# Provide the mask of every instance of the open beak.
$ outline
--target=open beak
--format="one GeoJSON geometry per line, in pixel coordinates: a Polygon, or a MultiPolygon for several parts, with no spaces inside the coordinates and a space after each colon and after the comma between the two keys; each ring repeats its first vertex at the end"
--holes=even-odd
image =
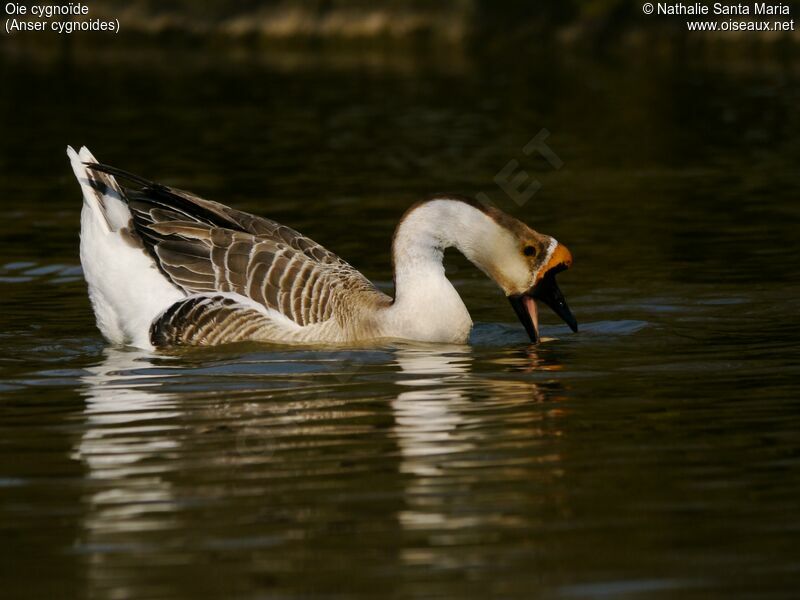
{"type": "Polygon", "coordinates": [[[577,332],[578,328],[577,321],[568,306],[564,297],[555,280],[555,276],[558,272],[568,269],[572,262],[572,257],[567,248],[559,244],[553,253],[550,260],[542,270],[542,274],[531,288],[524,293],[512,295],[508,297],[511,304],[533,343],[537,343],[540,339],[539,330],[537,301],[541,301],[548,306],[560,317],[566,322],[573,332],[577,332]]]}

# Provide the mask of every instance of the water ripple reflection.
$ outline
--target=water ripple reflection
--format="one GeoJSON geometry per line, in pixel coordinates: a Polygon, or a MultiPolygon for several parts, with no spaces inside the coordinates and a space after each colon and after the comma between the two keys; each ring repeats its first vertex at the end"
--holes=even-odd
{"type": "MultiPolygon", "coordinates": [[[[281,546],[288,561],[303,560],[299,540],[314,544],[329,537],[321,527],[332,518],[355,524],[355,506],[394,515],[391,522],[366,517],[367,528],[397,529],[410,540],[401,553],[402,563],[412,570],[424,563],[460,569],[476,559],[448,550],[459,544],[489,543],[532,524],[526,508],[531,496],[509,483],[521,479],[550,488],[561,477],[559,383],[529,376],[558,370],[560,365],[532,350],[521,352],[493,351],[480,359],[483,366],[496,364],[492,375],[475,373],[475,349],[463,346],[404,346],[360,351],[217,351],[170,356],[106,348],[99,363],[88,368],[82,379],[85,398],[82,430],[71,455],[86,468],[85,515],[76,551],[86,559],[87,578],[96,594],[137,596],[164,584],[170,557],[187,543],[210,553],[223,548],[240,553],[281,546]],[[189,534],[181,523],[211,508],[223,515],[223,523],[199,523],[189,534]],[[396,392],[365,397],[363,389],[392,373],[396,392]],[[365,482],[388,477],[402,486],[376,490],[365,482]],[[145,578],[135,566],[144,560],[151,567],[145,578]],[[363,479],[366,484],[361,490],[353,484],[363,479]]],[[[551,490],[536,502],[552,502],[551,490]]]]}

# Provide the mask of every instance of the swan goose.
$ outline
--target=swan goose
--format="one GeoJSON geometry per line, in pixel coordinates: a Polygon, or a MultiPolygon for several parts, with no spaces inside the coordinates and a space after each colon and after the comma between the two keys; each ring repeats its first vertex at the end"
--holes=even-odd
{"type": "Polygon", "coordinates": [[[314,241],[287,227],[99,163],[87,148],[66,150],[83,193],[80,257],[98,327],[109,343],[147,348],[189,345],[212,345],[241,341],[311,344],[350,343],[387,338],[449,343],[466,343],[473,323],[460,296],[444,274],[443,251],[454,246],[499,285],[508,298],[533,343],[539,340],[537,300],[549,305],[576,332],[578,326],[555,281],[555,273],[570,267],[573,258],[565,246],[498,210],[461,197],[439,196],[414,204],[401,219],[391,242],[396,298],[385,295],[352,266],[314,241]]]}

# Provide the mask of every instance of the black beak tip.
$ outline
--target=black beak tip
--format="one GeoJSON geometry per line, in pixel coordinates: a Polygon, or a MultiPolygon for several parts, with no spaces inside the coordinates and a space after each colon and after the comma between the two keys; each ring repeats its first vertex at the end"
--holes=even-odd
{"type": "Polygon", "coordinates": [[[555,314],[559,316],[570,328],[574,333],[578,333],[578,324],[577,320],[570,309],[564,297],[555,280],[555,269],[544,276],[536,286],[532,289],[532,296],[541,301],[551,308],[555,314]]]}
{"type": "Polygon", "coordinates": [[[567,324],[573,333],[578,333],[579,326],[576,318],[572,314],[569,310],[569,318],[564,318],[565,323],[567,324]]]}

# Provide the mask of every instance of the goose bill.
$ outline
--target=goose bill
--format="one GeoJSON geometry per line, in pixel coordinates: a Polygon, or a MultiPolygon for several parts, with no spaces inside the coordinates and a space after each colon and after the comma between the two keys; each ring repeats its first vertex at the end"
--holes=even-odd
{"type": "Polygon", "coordinates": [[[555,273],[551,271],[545,274],[531,289],[524,293],[509,296],[509,300],[517,315],[533,343],[537,343],[540,339],[539,332],[537,301],[541,301],[548,306],[570,327],[573,332],[577,332],[578,324],[555,280],[555,273]]]}

